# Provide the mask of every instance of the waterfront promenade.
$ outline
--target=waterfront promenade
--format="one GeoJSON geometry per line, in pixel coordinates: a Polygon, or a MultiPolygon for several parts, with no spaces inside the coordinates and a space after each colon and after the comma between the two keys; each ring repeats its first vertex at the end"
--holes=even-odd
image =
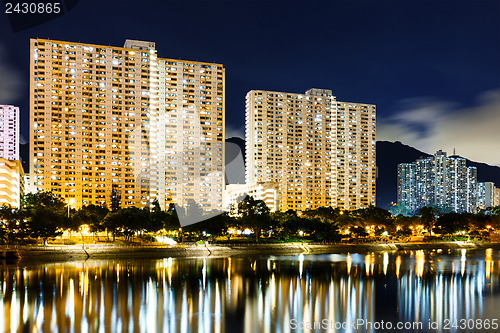
{"type": "Polygon", "coordinates": [[[89,244],[84,246],[80,245],[32,246],[0,246],[0,260],[10,256],[6,259],[18,259],[25,261],[46,261],[98,259],[125,259],[132,258],[159,259],[169,257],[212,257],[274,255],[320,254],[339,253],[358,253],[425,250],[456,250],[465,249],[476,250],[491,248],[500,250],[500,243],[455,241],[457,242],[433,242],[381,243],[351,244],[331,243],[327,244],[319,243],[290,243],[268,244],[198,244],[194,243],[169,246],[140,245],[89,244]]]}

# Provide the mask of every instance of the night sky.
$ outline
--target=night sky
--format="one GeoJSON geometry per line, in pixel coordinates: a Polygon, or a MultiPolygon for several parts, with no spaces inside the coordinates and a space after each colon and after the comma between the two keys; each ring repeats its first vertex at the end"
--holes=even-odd
{"type": "Polygon", "coordinates": [[[156,42],[159,57],[222,63],[226,69],[226,137],[237,136],[244,137],[244,97],[251,88],[301,93],[312,87],[332,89],[338,100],[377,104],[378,120],[377,139],[403,142],[430,153],[438,149],[453,151],[469,159],[500,165],[500,1],[249,1],[143,1],[81,0],[72,10],[49,22],[18,32],[13,32],[3,8],[0,14],[0,104],[13,104],[21,107],[23,138],[28,138],[28,122],[29,38],[43,38],[117,46],[123,46],[125,39],[137,39],[156,42]]]}

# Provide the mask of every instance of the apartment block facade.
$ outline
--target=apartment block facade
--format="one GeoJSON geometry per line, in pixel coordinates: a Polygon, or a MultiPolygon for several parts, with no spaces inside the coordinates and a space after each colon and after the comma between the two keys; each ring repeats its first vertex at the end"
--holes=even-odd
{"type": "Polygon", "coordinates": [[[375,157],[376,105],[337,101],[331,90],[323,89],[310,89],[304,94],[256,90],[250,91],[246,97],[246,184],[261,184],[270,183],[277,184],[279,212],[291,209],[299,211],[321,207],[339,207],[343,209],[357,209],[375,205],[375,180],[376,174],[375,157]]]}
{"type": "Polygon", "coordinates": [[[174,202],[183,205],[189,198],[199,202],[204,209],[222,209],[223,168],[224,88],[224,68],[218,64],[159,58],[153,42],[126,40],[124,47],[117,47],[40,39],[31,39],[30,105],[30,172],[34,188],[38,191],[50,191],[68,200],[74,200],[76,206],[91,204],[110,205],[112,188],[120,195],[122,207],[147,206],[157,199],[162,207],[174,202]]]}
{"type": "Polygon", "coordinates": [[[478,208],[481,209],[486,209],[495,207],[495,184],[492,182],[482,182],[478,183],[478,193],[477,198],[478,208]]]}
{"type": "Polygon", "coordinates": [[[475,212],[477,208],[477,169],[474,167],[466,167],[466,159],[455,157],[447,157],[445,152],[439,151],[431,157],[419,159],[413,163],[403,163],[398,165],[398,205],[404,207],[409,211],[414,211],[425,206],[434,206],[458,212],[475,212]]]}
{"type": "Polygon", "coordinates": [[[24,189],[24,171],[21,164],[20,160],[12,160],[5,158],[0,157],[0,205],[9,205],[13,207],[20,207],[21,199],[21,195],[24,189]]]}
{"type": "Polygon", "coordinates": [[[20,133],[19,116],[19,108],[11,105],[0,105],[0,157],[5,158],[9,160],[19,160],[19,137],[20,133]]]}

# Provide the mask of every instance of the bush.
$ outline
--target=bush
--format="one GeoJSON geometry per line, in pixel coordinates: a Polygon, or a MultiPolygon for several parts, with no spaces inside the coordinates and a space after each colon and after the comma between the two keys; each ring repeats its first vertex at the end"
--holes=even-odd
{"type": "Polygon", "coordinates": [[[76,240],[72,238],[68,238],[70,239],[65,239],[63,243],[65,245],[73,245],[77,244],[77,240],[76,240]]]}
{"type": "Polygon", "coordinates": [[[153,243],[157,242],[156,238],[153,236],[149,234],[141,234],[143,235],[139,235],[137,238],[142,241],[148,243],[153,243]]]}

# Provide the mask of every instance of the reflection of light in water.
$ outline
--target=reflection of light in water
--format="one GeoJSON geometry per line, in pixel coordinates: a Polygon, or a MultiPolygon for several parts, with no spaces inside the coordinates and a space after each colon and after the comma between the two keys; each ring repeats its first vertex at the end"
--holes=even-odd
{"type": "Polygon", "coordinates": [[[66,311],[65,311],[67,316],[72,319],[71,320],[71,324],[73,327],[74,323],[74,314],[73,316],[75,309],[75,292],[74,280],[71,278],[69,282],[69,301],[67,302],[66,311]]]}
{"type": "MultiPolygon", "coordinates": [[[[73,326],[83,331],[106,331],[231,332],[227,319],[232,320],[231,327],[238,321],[234,330],[250,332],[290,332],[290,319],[319,321],[323,319],[341,322],[362,318],[373,322],[385,318],[383,312],[375,312],[375,298],[382,299],[394,295],[395,314],[402,321],[437,321],[446,319],[476,319],[489,312],[487,306],[499,301],[492,287],[498,285],[498,273],[496,269],[496,254],[491,251],[477,263],[468,251],[463,275],[450,273],[450,262],[455,262],[458,268],[459,257],[444,254],[439,258],[443,261],[431,270],[429,265],[425,265],[425,274],[420,273],[420,261],[424,261],[423,252],[413,252],[414,259],[409,259],[407,254],[347,255],[342,262],[316,261],[314,255],[308,257],[308,267],[302,267],[302,278],[297,270],[297,257],[286,260],[276,258],[266,263],[265,259],[251,260],[250,268],[248,258],[165,259],[158,261],[124,262],[109,261],[107,267],[101,263],[92,267],[91,261],[80,267],[63,264],[55,271],[49,264],[33,270],[27,267],[25,282],[10,278],[16,274],[14,268],[0,284],[0,312],[6,320],[0,321],[0,332],[21,331],[22,318],[27,317],[30,324],[29,331],[71,331],[73,326]],[[396,287],[388,285],[387,294],[383,290],[375,291],[375,281],[380,278],[384,279],[384,273],[387,278],[397,276],[396,287]],[[363,272],[363,264],[370,267],[368,278],[363,272]],[[491,280],[484,279],[487,272],[491,273],[491,280]],[[205,271],[204,286],[200,271],[205,271]],[[487,260],[491,261],[489,269],[485,268],[487,260]],[[227,318],[229,312],[238,317],[227,318]],[[167,282],[169,269],[172,281],[167,282]],[[343,268],[347,263],[349,275],[343,268]],[[120,275],[119,286],[115,275],[120,275]],[[386,265],[394,259],[395,265],[386,265]],[[483,297],[487,293],[494,297],[483,297]],[[390,288],[397,288],[397,294],[390,288]]],[[[344,332],[356,331],[350,328],[344,332]]]]}
{"type": "Polygon", "coordinates": [[[189,324],[189,317],[190,313],[188,307],[188,302],[187,289],[184,289],[184,291],[182,297],[182,306],[181,315],[180,322],[181,320],[180,326],[181,332],[188,332],[189,324]]]}
{"type": "Polygon", "coordinates": [[[156,319],[155,312],[157,308],[156,288],[155,284],[151,278],[150,278],[146,286],[146,292],[147,296],[146,301],[146,326],[144,323],[144,318],[140,318],[139,323],[142,323],[143,325],[141,325],[143,330],[147,327],[147,332],[152,332],[156,331],[156,319]]]}
{"type": "Polygon", "coordinates": [[[228,288],[228,298],[230,301],[231,293],[231,258],[228,258],[227,272],[228,280],[228,284],[227,282],[228,288]]]}
{"type": "Polygon", "coordinates": [[[462,249],[461,252],[461,275],[463,276],[465,272],[466,261],[466,257],[467,251],[466,249],[462,249]]]}
{"type": "MultiPolygon", "coordinates": [[[[169,285],[171,284],[172,274],[172,268],[173,262],[171,257],[170,257],[166,259],[166,264],[168,276],[168,281],[169,285]]],[[[165,259],[164,260],[165,262],[165,259]]]]}
{"type": "Polygon", "coordinates": [[[423,250],[419,250],[415,252],[416,264],[416,274],[418,277],[422,277],[424,270],[425,259],[425,255],[423,250]]]}
{"type": "Polygon", "coordinates": [[[373,253],[365,255],[365,259],[364,264],[365,262],[365,268],[366,276],[373,275],[374,269],[375,255],[376,254],[373,253]]]}
{"type": "Polygon", "coordinates": [[[352,259],[350,255],[351,254],[348,254],[346,259],[347,265],[347,273],[349,276],[351,269],[352,263],[352,259]]]}
{"type": "Polygon", "coordinates": [[[396,277],[399,279],[401,264],[401,257],[399,254],[396,259],[396,277]]]}
{"type": "Polygon", "coordinates": [[[493,250],[492,248],[488,248],[486,250],[485,267],[486,265],[485,271],[486,279],[490,279],[491,275],[492,272],[493,274],[494,264],[492,258],[493,250]]]}
{"type": "Polygon", "coordinates": [[[305,255],[301,254],[298,256],[299,260],[299,274],[300,278],[302,278],[303,266],[304,256],[305,255]]]}
{"type": "Polygon", "coordinates": [[[207,265],[206,258],[203,258],[202,276],[203,290],[205,290],[206,282],[206,268],[207,270],[206,265],[207,265]]]}
{"type": "MultiPolygon", "coordinates": [[[[214,315],[215,325],[214,324],[216,333],[217,332],[221,332],[222,331],[221,322],[222,317],[221,298],[222,300],[221,295],[220,286],[218,281],[216,281],[215,286],[215,311],[214,315]]],[[[209,316],[211,312],[209,307],[208,306],[205,312],[207,316],[206,321],[210,322],[209,318],[207,317],[209,316]]],[[[211,300],[210,299],[209,295],[206,295],[207,300],[211,300]]],[[[206,332],[210,332],[209,327],[206,331],[206,332]]]]}
{"type": "Polygon", "coordinates": [[[41,327],[43,322],[43,318],[44,310],[43,304],[41,301],[38,308],[38,311],[35,316],[35,327],[41,327]]]}
{"type": "Polygon", "coordinates": [[[383,271],[384,275],[387,275],[387,270],[389,263],[389,256],[387,252],[384,252],[383,255],[383,271]]]}

